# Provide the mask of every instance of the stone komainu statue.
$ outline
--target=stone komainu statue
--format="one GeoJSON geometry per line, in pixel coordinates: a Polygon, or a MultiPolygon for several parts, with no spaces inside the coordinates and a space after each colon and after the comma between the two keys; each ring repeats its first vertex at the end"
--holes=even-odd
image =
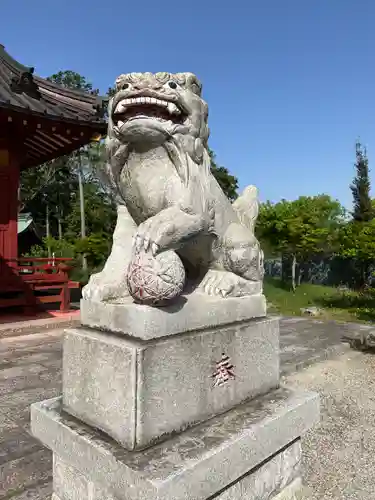
{"type": "Polygon", "coordinates": [[[203,293],[223,297],[250,295],[261,291],[263,275],[263,255],[253,231],[258,213],[257,189],[252,186],[247,187],[240,198],[231,204],[210,171],[210,159],[207,148],[208,133],[208,106],[201,96],[201,84],[192,73],[132,73],[119,76],[116,82],[116,92],[109,104],[109,118],[106,148],[107,152],[106,177],[115,191],[118,202],[118,221],[114,232],[112,250],[102,272],[93,275],[83,291],[84,299],[104,301],[122,299],[131,295],[140,302],[161,305],[188,289],[193,293],[203,293]]]}

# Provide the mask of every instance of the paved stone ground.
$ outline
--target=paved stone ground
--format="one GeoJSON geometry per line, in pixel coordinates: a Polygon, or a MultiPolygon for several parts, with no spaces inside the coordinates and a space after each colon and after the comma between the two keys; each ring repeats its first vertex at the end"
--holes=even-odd
{"type": "MultiPolygon", "coordinates": [[[[310,498],[329,499],[333,498],[370,499],[371,478],[375,479],[375,474],[372,470],[371,455],[375,450],[375,359],[360,353],[353,353],[340,342],[344,327],[301,318],[284,318],[281,322],[281,349],[282,371],[294,385],[316,389],[323,394],[323,416],[321,428],[310,433],[307,439],[306,482],[314,488],[318,496],[310,498]],[[344,351],[344,356],[334,361],[326,361],[295,374],[294,371],[344,351]],[[358,496],[353,496],[348,485],[348,479],[353,477],[358,496]],[[363,482],[354,478],[354,465],[362,467],[360,474],[363,482]],[[349,496],[329,496],[337,491],[347,491],[349,496]],[[359,394],[360,389],[364,390],[365,398],[359,394]],[[366,427],[360,427],[361,421],[366,427]]],[[[31,403],[56,396],[61,392],[61,329],[25,336],[3,338],[0,342],[0,500],[51,500],[51,453],[29,435],[29,407],[31,403]]]]}
{"type": "Polygon", "coordinates": [[[48,313],[42,313],[26,320],[22,319],[21,321],[19,316],[7,316],[1,315],[0,330],[0,339],[7,337],[38,333],[48,329],[52,330],[65,328],[79,326],[80,322],[80,315],[79,311],[71,311],[66,313],[54,312],[54,315],[48,315],[48,313]]]}
{"type": "Polygon", "coordinates": [[[51,499],[51,453],[29,435],[29,420],[30,416],[29,407],[32,402],[56,396],[60,393],[61,379],[61,338],[62,330],[55,330],[39,334],[1,339],[0,344],[0,499],[29,500],[51,499]]]}
{"type": "Polygon", "coordinates": [[[361,332],[375,330],[370,326],[362,324],[326,322],[309,318],[293,317],[287,318],[282,318],[280,326],[281,339],[280,343],[281,353],[281,369],[283,374],[285,374],[297,371],[313,363],[330,358],[335,355],[339,354],[347,349],[347,344],[340,342],[343,337],[353,337],[361,332]]]}

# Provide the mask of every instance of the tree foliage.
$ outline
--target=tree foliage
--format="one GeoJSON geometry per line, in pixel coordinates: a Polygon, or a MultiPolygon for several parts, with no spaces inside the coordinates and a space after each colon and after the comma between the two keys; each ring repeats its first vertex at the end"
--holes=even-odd
{"type": "Polygon", "coordinates": [[[290,277],[284,276],[285,280],[291,280],[293,289],[295,289],[298,263],[304,262],[319,254],[324,255],[332,251],[337,245],[338,234],[344,219],[345,212],[340,203],[325,194],[312,197],[302,196],[293,201],[283,200],[275,204],[268,201],[260,206],[260,210],[256,228],[257,234],[265,250],[283,257],[285,261],[292,261],[290,277]]]}
{"type": "Polygon", "coordinates": [[[362,222],[350,221],[341,228],[339,235],[339,245],[337,253],[350,264],[352,277],[351,276],[352,284],[355,288],[362,289],[368,284],[371,273],[370,270],[375,261],[375,220],[373,219],[367,222],[362,222]]]}
{"type": "Polygon", "coordinates": [[[216,162],[216,156],[214,152],[209,148],[208,152],[210,156],[211,162],[211,171],[214,176],[219,184],[223,191],[229,199],[229,200],[234,201],[238,196],[237,190],[238,188],[238,179],[234,176],[229,173],[228,169],[222,166],[218,166],[216,162]]]}
{"type": "Polygon", "coordinates": [[[340,233],[338,254],[343,258],[351,261],[353,272],[352,280],[356,287],[363,288],[368,282],[370,272],[370,268],[375,259],[375,242],[374,203],[370,196],[370,191],[371,185],[370,180],[368,160],[366,151],[358,141],[356,144],[356,160],[355,164],[356,174],[350,187],[353,198],[353,203],[352,220],[342,227],[340,233]]]}
{"type": "Polygon", "coordinates": [[[79,90],[96,95],[100,94],[98,89],[93,89],[93,85],[83,76],[78,73],[71,70],[65,70],[54,74],[46,79],[63,87],[74,90],[79,90]]]}
{"type": "Polygon", "coordinates": [[[372,220],[367,223],[358,223],[354,221],[351,221],[342,227],[339,234],[339,247],[338,252],[342,257],[355,259],[362,262],[371,262],[375,261],[375,220],[372,220]]]}
{"type": "Polygon", "coordinates": [[[370,190],[371,186],[370,182],[368,160],[366,151],[358,141],[356,147],[356,161],[355,166],[356,170],[356,174],[350,187],[353,197],[353,213],[352,211],[353,220],[357,222],[367,222],[374,218],[374,211],[370,194],[370,190]]]}
{"type": "Polygon", "coordinates": [[[34,220],[38,225],[44,226],[47,208],[51,217],[52,224],[63,224],[68,213],[73,194],[77,187],[77,181],[71,164],[71,160],[70,156],[63,156],[40,166],[26,170],[21,173],[20,186],[20,209],[25,212],[32,212],[34,220]]]}
{"type": "Polygon", "coordinates": [[[298,260],[307,259],[313,254],[331,251],[336,241],[339,228],[343,221],[345,211],[339,202],[324,194],[312,197],[302,196],[293,201],[283,200],[275,204],[268,201],[260,206],[260,211],[257,223],[257,233],[260,239],[269,243],[274,252],[295,255],[298,260]]]}
{"type": "Polygon", "coordinates": [[[375,228],[374,213],[375,204],[370,195],[370,180],[368,160],[366,151],[358,141],[356,147],[356,174],[350,187],[353,197],[352,220],[348,220],[347,215],[339,203],[326,195],[311,197],[301,197],[294,201],[283,200],[277,204],[266,203],[261,206],[257,229],[258,234],[266,249],[284,257],[292,257],[294,264],[305,261],[317,256],[337,256],[343,259],[350,268],[353,275],[351,280],[354,285],[360,288],[367,284],[370,273],[370,267],[375,263],[375,228]]]}
{"type": "MultiPolygon", "coordinates": [[[[84,183],[84,208],[86,216],[86,230],[88,235],[95,233],[101,233],[111,240],[111,231],[113,230],[116,219],[116,209],[112,198],[108,197],[106,193],[102,191],[97,181],[86,181],[84,183]]],[[[70,207],[70,211],[67,220],[66,236],[75,238],[80,234],[81,224],[80,199],[75,192],[70,207]]]]}

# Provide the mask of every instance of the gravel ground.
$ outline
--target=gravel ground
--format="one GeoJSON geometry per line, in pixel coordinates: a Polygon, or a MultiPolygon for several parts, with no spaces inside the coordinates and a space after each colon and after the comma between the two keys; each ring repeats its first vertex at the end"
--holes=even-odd
{"type": "Polygon", "coordinates": [[[314,365],[300,372],[285,377],[283,382],[291,386],[319,392],[321,396],[321,422],[319,426],[308,433],[304,439],[304,483],[309,489],[308,499],[328,500],[332,499],[351,500],[362,499],[371,500],[375,499],[375,469],[374,465],[375,451],[375,354],[349,351],[335,359],[314,365]]]}

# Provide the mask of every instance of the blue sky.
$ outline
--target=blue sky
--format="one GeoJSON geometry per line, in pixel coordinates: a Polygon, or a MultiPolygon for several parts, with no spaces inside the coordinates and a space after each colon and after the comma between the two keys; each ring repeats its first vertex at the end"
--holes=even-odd
{"type": "MultiPolygon", "coordinates": [[[[1,0],[1,24],[0,41],[12,56],[27,65],[35,66],[37,75],[47,76],[59,70],[70,69],[81,73],[104,93],[119,73],[135,71],[193,71],[203,82],[204,97],[210,106],[211,146],[217,154],[218,161],[239,178],[241,188],[248,184],[256,184],[262,200],[294,199],[300,195],[312,195],[324,192],[338,199],[349,208],[351,204],[350,183],[354,174],[355,142],[358,136],[367,147],[371,169],[375,148],[375,0],[200,0],[127,1],[71,0],[58,1],[48,0],[1,0]]],[[[375,164],[372,178],[375,186],[375,164]]]]}

